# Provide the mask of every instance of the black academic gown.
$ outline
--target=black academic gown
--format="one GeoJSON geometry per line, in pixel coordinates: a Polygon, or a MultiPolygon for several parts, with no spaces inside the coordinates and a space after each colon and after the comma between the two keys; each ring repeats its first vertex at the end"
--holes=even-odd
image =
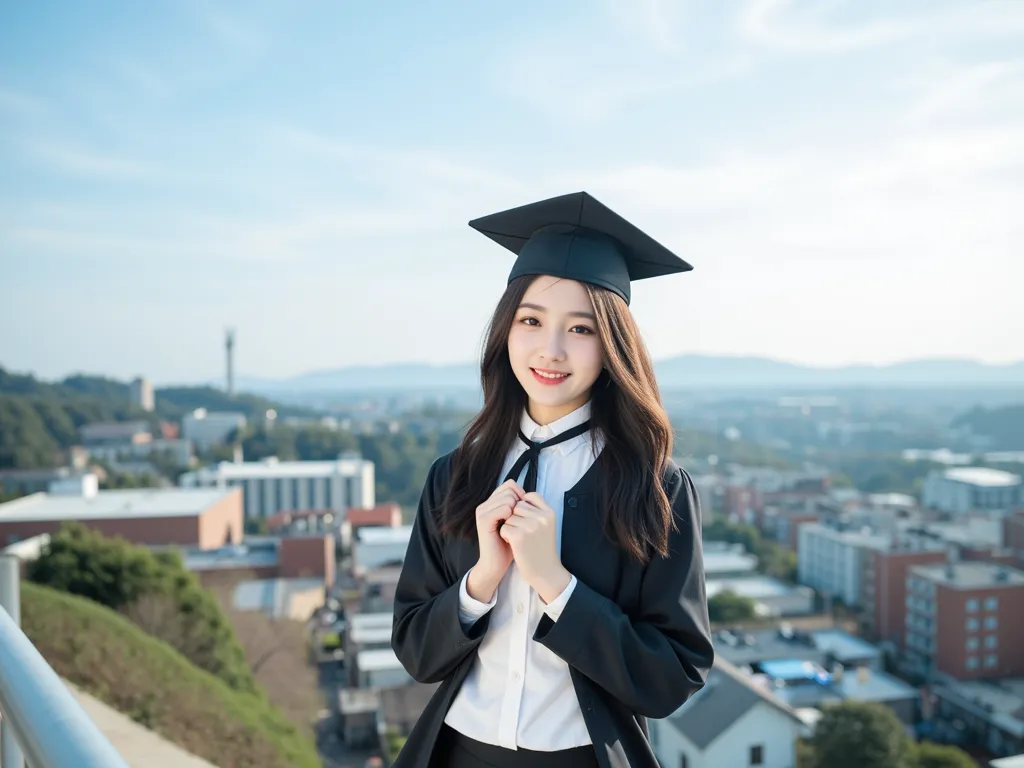
{"type": "MultiPolygon", "coordinates": [[[[597,462],[564,497],[561,562],[579,581],[557,622],[544,615],[533,637],[566,662],[601,768],[657,768],[658,763],[648,742],[646,718],[667,717],[704,685],[713,660],[702,553],[699,499],[689,475],[671,462],[663,479],[679,528],[670,535],[670,556],[641,565],[605,537],[597,498],[597,462]]],[[[450,482],[452,453],[437,460],[429,470],[395,595],[392,646],[401,662],[416,681],[440,684],[395,762],[395,768],[426,768],[448,709],[470,669],[489,623],[488,613],[465,632],[459,618],[460,580],[478,560],[478,543],[440,535],[436,515],[450,482]]]]}

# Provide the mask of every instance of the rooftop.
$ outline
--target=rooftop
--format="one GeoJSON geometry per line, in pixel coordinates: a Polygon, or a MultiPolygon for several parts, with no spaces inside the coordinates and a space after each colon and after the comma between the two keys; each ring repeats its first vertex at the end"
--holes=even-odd
{"type": "Polygon", "coordinates": [[[801,590],[810,590],[806,587],[799,587],[785,583],[772,577],[755,575],[747,577],[709,579],[706,584],[707,594],[709,598],[723,591],[728,590],[738,595],[754,600],[786,596],[791,595],[801,590]]]}
{"type": "Polygon", "coordinates": [[[1006,487],[1021,484],[1021,476],[1003,470],[981,467],[957,467],[943,471],[944,476],[947,480],[979,486],[992,487],[1006,487]]]}
{"type": "Polygon", "coordinates": [[[1024,678],[1005,678],[996,683],[977,681],[961,681],[946,679],[936,686],[936,692],[939,696],[976,711],[979,716],[992,721],[1018,738],[1024,738],[1024,678]]]}
{"type": "Polygon", "coordinates": [[[396,653],[390,648],[384,649],[362,650],[357,652],[356,657],[356,666],[362,672],[367,672],[382,671],[396,669],[402,669],[402,664],[398,659],[396,653]]]}
{"type": "Polygon", "coordinates": [[[360,474],[367,465],[373,463],[362,459],[341,459],[333,461],[281,461],[269,460],[249,462],[221,462],[215,466],[202,468],[187,475],[223,478],[227,480],[236,479],[287,477],[327,477],[337,475],[350,476],[360,474]]]}
{"type": "Polygon", "coordinates": [[[266,567],[273,567],[279,565],[279,554],[276,546],[255,546],[248,544],[226,546],[211,550],[190,550],[183,552],[183,559],[186,569],[196,571],[266,567]]]}
{"type": "Polygon", "coordinates": [[[365,527],[358,530],[357,538],[359,543],[372,545],[395,544],[408,543],[412,529],[412,525],[405,525],[394,527],[365,527]]]}
{"type": "Polygon", "coordinates": [[[794,659],[769,662],[760,665],[763,674],[754,675],[754,679],[766,686],[781,700],[794,707],[816,706],[828,701],[852,700],[859,701],[888,702],[915,699],[919,694],[915,688],[907,683],[885,673],[867,668],[844,670],[840,676],[815,664],[794,659]]]}
{"type": "Polygon", "coordinates": [[[891,536],[875,533],[869,528],[856,530],[852,529],[842,529],[819,523],[806,523],[800,526],[800,535],[811,534],[816,534],[845,544],[873,549],[889,549],[892,541],[891,536]]]}
{"type": "Polygon", "coordinates": [[[669,717],[669,721],[698,748],[703,750],[757,704],[764,703],[794,720],[798,724],[802,723],[795,712],[771,692],[755,684],[752,678],[720,657],[716,657],[706,685],[675,713],[669,717]]]}
{"type": "Polygon", "coordinates": [[[742,545],[731,545],[724,542],[709,541],[704,544],[703,557],[705,574],[712,576],[716,574],[721,574],[751,572],[755,570],[757,565],[757,558],[745,551],[742,545]]]}
{"type": "Polygon", "coordinates": [[[823,630],[807,632],[791,629],[786,623],[781,628],[757,630],[749,632],[731,632],[727,630],[716,632],[713,639],[716,654],[739,666],[750,665],[773,660],[797,660],[823,664],[829,652],[838,663],[848,665],[856,662],[877,661],[881,656],[880,649],[854,636],[839,630],[823,630]]]}
{"type": "Polygon", "coordinates": [[[236,489],[207,489],[151,488],[124,490],[100,490],[94,496],[76,495],[57,495],[39,493],[17,499],[0,505],[0,523],[11,522],[85,520],[124,518],[196,517],[231,493],[238,493],[236,489]]]}
{"type": "Polygon", "coordinates": [[[960,589],[975,589],[983,587],[1017,586],[1024,585],[1024,572],[1002,565],[980,562],[961,562],[947,565],[924,565],[911,568],[912,574],[940,584],[960,589]]]}

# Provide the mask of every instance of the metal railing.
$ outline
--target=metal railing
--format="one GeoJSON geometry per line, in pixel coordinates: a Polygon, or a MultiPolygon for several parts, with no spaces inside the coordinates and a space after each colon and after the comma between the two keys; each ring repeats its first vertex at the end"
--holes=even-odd
{"type": "Polygon", "coordinates": [[[20,560],[8,555],[0,555],[0,712],[3,716],[0,726],[0,768],[23,768],[26,762],[33,768],[129,768],[124,759],[100,731],[63,682],[20,629],[20,560]]]}

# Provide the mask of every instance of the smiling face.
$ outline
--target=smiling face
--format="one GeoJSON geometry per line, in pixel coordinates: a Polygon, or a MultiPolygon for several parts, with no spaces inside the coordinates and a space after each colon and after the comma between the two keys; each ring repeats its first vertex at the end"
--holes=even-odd
{"type": "Polygon", "coordinates": [[[508,352],[512,371],[528,396],[528,412],[532,419],[542,425],[550,423],[576,410],[589,400],[592,386],[602,371],[603,349],[596,327],[593,306],[588,293],[582,284],[576,281],[540,275],[527,289],[517,310],[508,337],[508,352]]]}

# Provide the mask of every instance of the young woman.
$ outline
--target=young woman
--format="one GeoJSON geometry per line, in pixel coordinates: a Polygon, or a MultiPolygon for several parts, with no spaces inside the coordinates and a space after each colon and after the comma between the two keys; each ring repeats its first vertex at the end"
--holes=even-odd
{"type": "Polygon", "coordinates": [[[698,496],[688,475],[671,460],[673,433],[661,403],[651,362],[629,310],[630,280],[690,270],[690,266],[584,192],[536,203],[476,220],[471,225],[518,255],[506,290],[493,315],[482,360],[483,406],[457,450],[437,460],[429,471],[395,597],[392,647],[414,680],[440,684],[395,763],[398,768],[592,768],[655,768],[658,764],[647,738],[646,717],[668,717],[704,684],[713,659],[705,591],[698,496]]]}

